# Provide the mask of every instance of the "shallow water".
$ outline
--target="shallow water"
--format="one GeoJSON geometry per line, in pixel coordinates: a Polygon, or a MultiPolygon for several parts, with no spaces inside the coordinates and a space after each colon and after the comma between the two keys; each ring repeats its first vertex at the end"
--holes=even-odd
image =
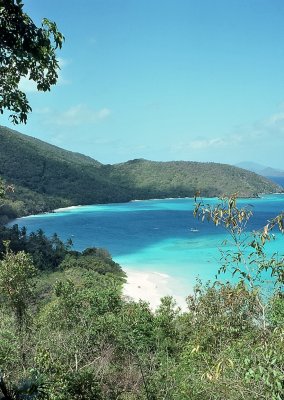
{"type": "MultiPolygon", "coordinates": [[[[223,240],[227,237],[225,231],[221,228],[217,228],[211,223],[203,223],[194,218],[192,213],[194,205],[193,199],[167,199],[163,200],[133,201],[129,203],[72,207],[65,209],[60,209],[53,213],[26,217],[15,220],[11,224],[17,223],[20,227],[26,226],[29,232],[42,228],[47,235],[52,235],[55,231],[64,241],[71,237],[75,249],[82,250],[87,247],[102,247],[108,249],[115,260],[123,266],[142,271],[155,271],[175,276],[186,287],[191,287],[197,275],[203,280],[213,279],[220,265],[220,254],[219,249],[223,240]]],[[[261,228],[272,218],[284,209],[284,194],[263,196],[259,199],[243,199],[238,201],[239,206],[250,204],[254,215],[248,226],[250,230],[261,228]]],[[[284,253],[284,236],[277,233],[277,239],[267,246],[268,252],[277,252],[284,253]]],[[[205,199],[205,202],[216,203],[218,199],[205,199]]]]}

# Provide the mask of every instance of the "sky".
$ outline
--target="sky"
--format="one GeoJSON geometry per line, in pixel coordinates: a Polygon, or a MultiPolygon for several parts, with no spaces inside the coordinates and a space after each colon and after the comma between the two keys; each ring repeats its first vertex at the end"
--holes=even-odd
{"type": "Polygon", "coordinates": [[[31,82],[24,79],[20,85],[26,92],[33,110],[26,125],[13,126],[6,116],[1,117],[1,124],[66,149],[86,154],[103,163],[117,163],[136,158],[142,158],[161,161],[179,160],[194,161],[209,161],[234,164],[244,161],[252,161],[284,170],[284,0],[72,0],[24,0],[24,9],[38,25],[44,17],[54,20],[65,37],[63,49],[58,52],[61,69],[57,86],[49,93],[38,93],[31,82]]]}

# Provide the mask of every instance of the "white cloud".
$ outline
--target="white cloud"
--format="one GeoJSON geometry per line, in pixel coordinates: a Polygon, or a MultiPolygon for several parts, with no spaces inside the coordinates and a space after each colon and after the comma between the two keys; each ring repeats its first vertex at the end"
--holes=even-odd
{"type": "Polygon", "coordinates": [[[222,149],[235,146],[238,144],[242,143],[243,139],[242,135],[232,134],[234,135],[229,135],[221,137],[215,137],[211,138],[207,137],[199,137],[186,141],[179,142],[172,146],[172,150],[177,151],[182,151],[186,150],[187,151],[194,150],[198,151],[203,150],[218,149],[222,149]]]}
{"type": "Polygon", "coordinates": [[[49,122],[56,125],[61,126],[77,126],[83,124],[92,124],[97,123],[106,119],[110,116],[111,112],[109,108],[104,108],[97,110],[91,108],[85,105],[79,104],[68,109],[60,113],[50,113],[49,122]]]}
{"type": "Polygon", "coordinates": [[[271,133],[278,135],[279,134],[283,135],[284,131],[284,112],[282,111],[283,112],[276,113],[271,116],[266,120],[259,124],[264,132],[268,135],[271,133]]]}
{"type": "Polygon", "coordinates": [[[212,139],[208,139],[194,140],[189,142],[189,147],[193,149],[202,149],[214,147],[224,147],[225,144],[226,146],[226,142],[221,138],[214,138],[212,139]]]}
{"type": "Polygon", "coordinates": [[[100,110],[96,113],[96,118],[101,120],[107,118],[111,113],[111,112],[108,108],[104,108],[100,110]]]}
{"type": "Polygon", "coordinates": [[[275,113],[262,120],[257,121],[250,126],[244,126],[240,128],[241,136],[248,142],[253,141],[254,143],[259,142],[265,143],[266,141],[269,142],[273,138],[274,140],[281,139],[283,140],[284,136],[284,110],[279,112],[275,113]]]}
{"type": "Polygon", "coordinates": [[[221,150],[227,148],[238,150],[244,149],[244,146],[271,147],[271,141],[273,138],[273,143],[281,143],[284,139],[284,105],[282,105],[280,110],[264,119],[255,122],[250,125],[242,125],[235,129],[235,133],[229,133],[226,135],[212,137],[205,135],[201,137],[195,137],[195,139],[191,133],[191,138],[175,144],[170,149],[175,152],[180,151],[195,151],[200,152],[208,150],[221,150]]]}
{"type": "Polygon", "coordinates": [[[271,116],[268,120],[268,124],[274,125],[275,124],[279,124],[277,123],[281,122],[279,123],[284,122],[284,112],[279,112],[281,113],[277,113],[271,116]]]}

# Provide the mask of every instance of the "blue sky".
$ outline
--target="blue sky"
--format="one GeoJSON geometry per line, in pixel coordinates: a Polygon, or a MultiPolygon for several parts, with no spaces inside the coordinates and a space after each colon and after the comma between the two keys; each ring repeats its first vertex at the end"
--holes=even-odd
{"type": "MultiPolygon", "coordinates": [[[[28,93],[33,111],[26,126],[16,126],[15,129],[67,149],[87,154],[104,163],[114,163],[136,158],[143,158],[155,160],[186,160],[234,163],[248,160],[284,169],[283,147],[284,141],[284,0],[83,0],[79,2],[63,0],[25,0],[25,9],[38,25],[44,16],[55,21],[67,40],[59,54],[61,69],[59,83],[50,93],[36,93],[29,81],[23,81],[22,86],[28,93]]],[[[0,124],[11,126],[4,117],[0,124]]]]}

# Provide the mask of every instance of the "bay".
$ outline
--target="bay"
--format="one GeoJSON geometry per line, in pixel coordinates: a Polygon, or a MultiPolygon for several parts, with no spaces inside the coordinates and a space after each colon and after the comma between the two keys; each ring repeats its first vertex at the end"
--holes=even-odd
{"type": "MultiPolygon", "coordinates": [[[[215,227],[212,223],[202,223],[193,217],[194,200],[187,199],[174,199],[135,201],[128,203],[80,206],[57,210],[52,213],[31,216],[14,220],[10,225],[17,223],[20,227],[25,226],[29,232],[41,229],[49,236],[56,232],[63,241],[72,238],[74,249],[82,250],[88,247],[99,247],[106,248],[120,265],[127,270],[153,271],[171,276],[178,282],[177,290],[185,295],[191,291],[197,276],[204,281],[213,280],[220,265],[220,252],[221,244],[227,235],[223,229],[215,227]]],[[[250,206],[254,214],[248,225],[250,231],[262,228],[270,220],[284,209],[284,195],[280,194],[266,195],[257,199],[238,199],[238,206],[250,206]]],[[[267,248],[268,253],[278,252],[284,254],[284,236],[276,233],[276,240],[268,243],[267,248]]],[[[204,203],[216,204],[218,199],[204,199],[204,203]]],[[[231,247],[227,243],[227,249],[231,247]]]]}

